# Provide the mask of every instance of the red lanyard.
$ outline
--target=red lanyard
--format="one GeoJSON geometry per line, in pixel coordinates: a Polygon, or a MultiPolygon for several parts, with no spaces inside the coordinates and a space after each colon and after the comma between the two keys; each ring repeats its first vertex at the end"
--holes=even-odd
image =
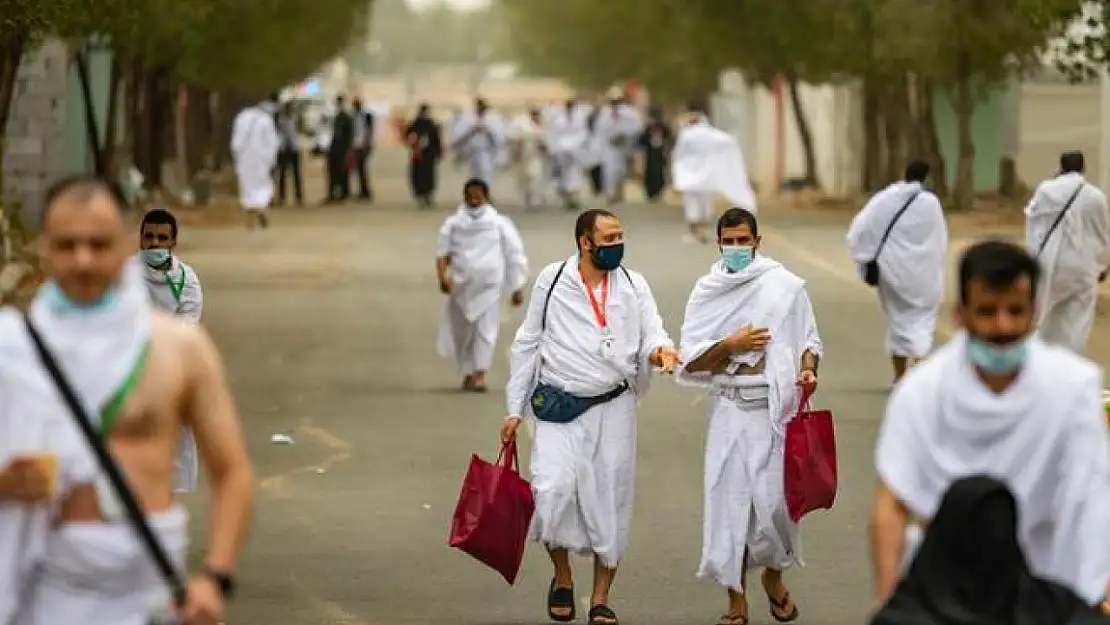
{"type": "Polygon", "coordinates": [[[607,272],[603,277],[601,284],[601,293],[600,304],[594,295],[593,290],[586,280],[584,274],[580,271],[580,275],[596,319],[601,329],[607,328],[607,320],[606,311],[609,292],[609,282],[607,272]]]}

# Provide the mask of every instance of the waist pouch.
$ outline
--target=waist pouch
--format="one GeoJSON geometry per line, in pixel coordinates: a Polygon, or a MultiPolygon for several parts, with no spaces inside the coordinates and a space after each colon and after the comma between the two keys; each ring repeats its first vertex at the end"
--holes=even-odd
{"type": "Polygon", "coordinates": [[[551,385],[541,383],[537,385],[531,396],[531,406],[533,413],[538,420],[551,423],[568,423],[573,421],[593,407],[612,401],[630,389],[629,385],[626,381],[620,386],[604,394],[590,397],[578,397],[551,385]]]}

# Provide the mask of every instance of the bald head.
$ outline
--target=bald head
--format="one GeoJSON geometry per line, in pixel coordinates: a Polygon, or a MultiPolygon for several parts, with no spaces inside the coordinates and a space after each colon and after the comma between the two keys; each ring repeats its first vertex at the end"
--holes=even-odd
{"type": "Polygon", "coordinates": [[[68,297],[77,302],[84,303],[97,301],[119,278],[127,261],[134,251],[134,243],[126,227],[120,200],[113,186],[102,179],[91,177],[75,177],[61,180],[50,187],[44,196],[43,229],[43,254],[50,276],[68,297]]]}

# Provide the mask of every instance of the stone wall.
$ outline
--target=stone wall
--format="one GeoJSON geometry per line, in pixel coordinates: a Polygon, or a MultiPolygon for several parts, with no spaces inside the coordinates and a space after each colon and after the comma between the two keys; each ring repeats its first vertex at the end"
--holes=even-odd
{"type": "Polygon", "coordinates": [[[3,191],[6,198],[19,203],[25,223],[37,225],[41,207],[41,195],[45,188],[65,172],[64,157],[69,66],[66,46],[59,41],[49,40],[40,48],[23,59],[15,87],[11,112],[4,135],[3,191]]]}

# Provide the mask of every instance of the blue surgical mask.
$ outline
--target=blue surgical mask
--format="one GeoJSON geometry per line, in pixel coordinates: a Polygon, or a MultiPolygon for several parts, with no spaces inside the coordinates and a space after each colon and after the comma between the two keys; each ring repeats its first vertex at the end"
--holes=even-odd
{"type": "Polygon", "coordinates": [[[997,345],[969,337],[967,351],[970,361],[979,368],[991,374],[1002,375],[1012,373],[1024,364],[1027,359],[1029,350],[1029,339],[1025,338],[1006,345],[997,345]]]}
{"type": "Polygon", "coordinates": [[[54,281],[47,281],[40,289],[39,294],[54,312],[60,314],[101,311],[112,307],[119,302],[119,292],[115,286],[111,287],[95,302],[84,304],[77,303],[67,296],[54,281]]]}
{"type": "Polygon", "coordinates": [[[722,259],[727,269],[731,272],[740,272],[746,269],[754,260],[754,248],[751,246],[743,246],[733,245],[731,246],[722,246],[722,259]]]}
{"type": "Polygon", "coordinates": [[[595,246],[591,252],[591,256],[594,263],[597,268],[603,271],[612,271],[616,269],[620,266],[623,259],[624,247],[623,242],[605,246],[595,246]]]}
{"type": "Polygon", "coordinates": [[[170,260],[170,251],[165,249],[148,249],[141,251],[140,255],[145,264],[153,268],[159,268],[165,265],[170,260]]]}

